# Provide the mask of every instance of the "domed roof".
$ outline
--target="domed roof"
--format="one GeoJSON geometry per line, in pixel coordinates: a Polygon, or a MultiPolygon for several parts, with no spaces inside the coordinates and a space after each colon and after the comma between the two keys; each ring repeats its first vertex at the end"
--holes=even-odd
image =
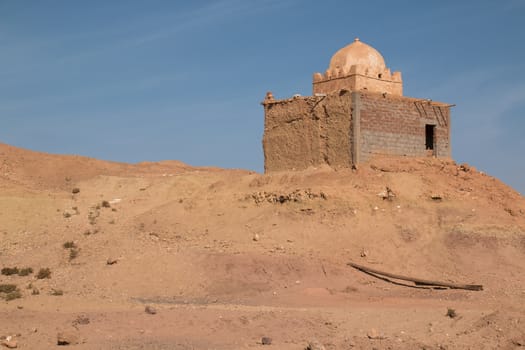
{"type": "Polygon", "coordinates": [[[376,49],[362,42],[357,37],[353,43],[341,49],[332,56],[328,70],[333,71],[337,71],[341,70],[344,72],[348,72],[353,65],[363,65],[373,71],[380,72],[387,68],[383,57],[376,49]]]}

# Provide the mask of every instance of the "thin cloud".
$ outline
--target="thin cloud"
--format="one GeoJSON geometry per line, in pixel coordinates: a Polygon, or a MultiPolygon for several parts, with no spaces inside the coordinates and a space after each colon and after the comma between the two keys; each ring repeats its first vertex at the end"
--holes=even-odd
{"type": "Polygon", "coordinates": [[[95,98],[108,97],[125,94],[133,94],[133,93],[156,88],[167,84],[171,84],[184,79],[184,75],[168,75],[164,74],[157,76],[149,77],[141,79],[136,79],[121,81],[117,83],[111,84],[98,85],[94,87],[85,87],[75,88],[74,93],[55,95],[46,95],[35,97],[30,97],[18,99],[12,99],[0,103],[0,112],[13,112],[22,109],[26,106],[32,106],[32,108],[41,108],[59,104],[90,100],[95,98]]]}
{"type": "Polygon", "coordinates": [[[224,1],[214,2],[205,6],[185,12],[172,13],[167,16],[155,17],[151,17],[148,22],[142,22],[139,27],[135,25],[127,29],[128,33],[140,31],[140,34],[132,34],[101,46],[73,55],[65,57],[59,61],[62,63],[67,63],[76,60],[104,54],[110,51],[132,48],[141,46],[156,41],[169,39],[194,28],[200,28],[205,27],[220,21],[230,20],[237,17],[248,16],[290,5],[293,1],[280,1],[272,0],[260,1],[256,4],[238,0],[222,0],[224,1]],[[146,33],[143,32],[146,27],[146,33]]]}
{"type": "Polygon", "coordinates": [[[217,2],[213,2],[201,7],[188,10],[184,12],[156,12],[142,15],[129,21],[108,27],[94,29],[84,32],[67,33],[44,39],[40,38],[38,34],[22,40],[11,40],[8,36],[0,37],[0,51],[10,54],[0,57],[0,63],[4,68],[0,70],[0,78],[6,82],[9,78],[16,79],[19,74],[32,71],[46,67],[53,67],[85,61],[120,50],[138,47],[155,41],[169,39],[195,28],[202,28],[221,21],[232,20],[236,18],[260,14],[266,11],[274,10],[292,5],[296,0],[281,1],[273,0],[265,0],[255,3],[238,0],[224,0],[217,2]],[[67,53],[59,57],[48,57],[38,60],[32,58],[46,53],[52,55],[54,50],[58,48],[62,49],[76,43],[91,41],[81,50],[75,49],[74,53],[67,53]]]}

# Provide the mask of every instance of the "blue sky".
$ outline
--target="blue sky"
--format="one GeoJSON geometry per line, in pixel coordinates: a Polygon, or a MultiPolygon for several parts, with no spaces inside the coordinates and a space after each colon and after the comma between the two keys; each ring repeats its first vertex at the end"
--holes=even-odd
{"type": "Polygon", "coordinates": [[[263,168],[262,138],[263,128],[263,110],[260,103],[269,89],[279,99],[298,93],[309,96],[313,72],[324,72],[334,52],[358,38],[380,50],[390,68],[403,73],[405,95],[453,103],[452,135],[453,157],[457,162],[466,162],[505,181],[523,194],[525,188],[525,0],[482,1],[306,1],[293,0],[151,1],[0,0],[0,142],[45,152],[77,154],[110,160],[131,162],[176,159],[190,164],[252,169],[261,172],[263,168]]]}

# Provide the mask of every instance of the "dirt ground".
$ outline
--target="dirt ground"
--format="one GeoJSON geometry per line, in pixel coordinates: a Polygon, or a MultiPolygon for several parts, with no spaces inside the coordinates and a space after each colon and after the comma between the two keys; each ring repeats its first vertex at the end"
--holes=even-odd
{"type": "Polygon", "coordinates": [[[265,175],[242,170],[192,167],[176,161],[133,164],[114,163],[80,157],[51,155],[0,144],[0,268],[0,342],[22,349],[55,349],[59,332],[73,349],[304,349],[314,340],[328,349],[513,349],[525,346],[525,198],[496,179],[469,166],[439,159],[376,159],[356,170],[321,168],[265,175]],[[444,282],[483,284],[483,291],[437,289],[378,279],[346,265],[351,261],[388,272],[444,282]],[[1,292],[6,285],[15,285],[16,291],[1,292]],[[262,337],[271,337],[271,345],[262,344],[262,337]],[[8,268],[18,267],[19,273],[9,274],[8,268]],[[47,267],[50,276],[38,272],[47,267]]]}

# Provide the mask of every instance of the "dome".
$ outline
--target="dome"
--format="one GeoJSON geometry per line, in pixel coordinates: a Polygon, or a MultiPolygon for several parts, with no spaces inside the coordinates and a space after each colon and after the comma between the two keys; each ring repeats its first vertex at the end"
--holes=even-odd
{"type": "Polygon", "coordinates": [[[349,72],[351,67],[355,65],[361,65],[366,67],[373,72],[381,72],[386,69],[385,61],[381,54],[374,48],[362,42],[357,37],[353,43],[341,49],[332,56],[328,70],[334,72],[341,71],[346,73],[349,72]]]}

